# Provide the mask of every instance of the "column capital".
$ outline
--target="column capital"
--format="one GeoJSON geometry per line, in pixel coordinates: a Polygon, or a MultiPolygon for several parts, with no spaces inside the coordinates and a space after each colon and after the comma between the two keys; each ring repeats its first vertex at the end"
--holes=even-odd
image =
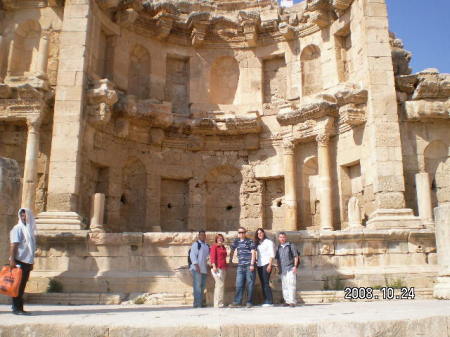
{"type": "Polygon", "coordinates": [[[41,116],[36,116],[38,117],[30,117],[26,119],[27,129],[28,127],[28,132],[39,132],[42,120],[41,121],[41,116]]]}
{"type": "Polygon", "coordinates": [[[330,135],[327,133],[320,133],[316,136],[316,140],[319,146],[328,146],[330,138],[330,135]]]}
{"type": "Polygon", "coordinates": [[[292,155],[294,152],[295,147],[295,143],[290,139],[284,139],[283,142],[283,146],[284,154],[288,154],[292,155]]]}

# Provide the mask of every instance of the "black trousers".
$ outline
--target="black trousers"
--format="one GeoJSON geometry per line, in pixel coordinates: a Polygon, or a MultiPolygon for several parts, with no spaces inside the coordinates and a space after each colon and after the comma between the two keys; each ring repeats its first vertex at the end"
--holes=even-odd
{"type": "Polygon", "coordinates": [[[19,289],[19,294],[18,296],[13,298],[12,301],[12,309],[16,311],[23,311],[23,297],[27,282],[28,282],[29,277],[30,273],[33,268],[33,264],[29,264],[16,260],[16,265],[19,265],[22,270],[22,278],[19,289]]]}
{"type": "Polygon", "coordinates": [[[270,277],[271,273],[267,272],[267,268],[268,264],[265,265],[260,267],[258,265],[257,270],[261,284],[264,300],[264,304],[273,304],[273,300],[272,291],[270,287],[270,277]]]}

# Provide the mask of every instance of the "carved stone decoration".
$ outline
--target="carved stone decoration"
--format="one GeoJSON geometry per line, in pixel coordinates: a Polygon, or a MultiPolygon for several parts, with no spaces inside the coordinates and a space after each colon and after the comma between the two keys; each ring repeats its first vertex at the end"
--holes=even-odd
{"type": "Polygon", "coordinates": [[[233,114],[218,114],[216,113],[210,117],[194,119],[190,124],[191,129],[193,134],[214,135],[233,135],[244,134],[259,133],[261,130],[261,121],[258,111],[250,112],[245,115],[237,116],[233,114]]]}
{"type": "Polygon", "coordinates": [[[297,32],[295,28],[295,27],[292,26],[285,22],[281,22],[278,27],[280,32],[284,37],[287,41],[292,40],[296,38],[297,32]]]}
{"type": "Polygon", "coordinates": [[[328,133],[322,132],[324,133],[319,133],[316,137],[316,142],[317,142],[319,146],[328,146],[330,138],[330,135],[328,133]]]}
{"type": "Polygon", "coordinates": [[[412,53],[404,49],[404,46],[402,40],[395,37],[395,34],[391,33],[390,40],[392,57],[394,69],[394,75],[407,75],[411,74],[412,70],[409,66],[412,57],[412,53]]]}
{"type": "Polygon", "coordinates": [[[193,28],[191,33],[191,37],[192,45],[195,47],[199,47],[203,44],[206,34],[208,23],[204,22],[198,22],[193,24],[193,28]]]}
{"type": "Polygon", "coordinates": [[[404,102],[404,108],[406,119],[413,121],[426,121],[434,119],[450,119],[450,74],[440,74],[437,69],[427,69],[417,74],[413,75],[396,76],[396,86],[399,94],[403,98],[399,101],[404,102]]]}
{"type": "Polygon", "coordinates": [[[245,39],[249,47],[255,47],[257,42],[258,36],[258,27],[260,24],[260,17],[258,13],[254,12],[248,12],[241,11],[239,14],[239,19],[243,28],[244,32],[245,39]]]}
{"type": "Polygon", "coordinates": [[[290,124],[294,124],[308,120],[313,119],[318,119],[327,116],[338,116],[338,105],[325,100],[317,100],[312,102],[300,105],[298,108],[290,109],[280,109],[277,118],[280,124],[285,125],[290,124]]]}
{"type": "Polygon", "coordinates": [[[409,101],[405,102],[405,106],[406,116],[408,120],[418,120],[441,119],[450,119],[450,99],[446,100],[427,100],[409,101]]]}
{"type": "Polygon", "coordinates": [[[160,40],[164,40],[169,36],[175,20],[174,16],[170,14],[161,14],[155,17],[158,21],[157,27],[158,25],[159,31],[156,37],[160,40]]]}
{"type": "Polygon", "coordinates": [[[95,123],[102,123],[104,124],[110,121],[112,111],[112,107],[118,100],[117,92],[114,89],[114,84],[107,79],[102,79],[95,82],[94,88],[89,90],[87,94],[88,107],[87,108],[91,121],[95,123]]]}
{"type": "Polygon", "coordinates": [[[114,8],[118,6],[120,2],[120,0],[97,0],[97,3],[100,8],[105,9],[109,9],[114,8]]]}
{"type": "Polygon", "coordinates": [[[48,5],[46,0],[30,0],[26,1],[10,0],[2,0],[3,8],[6,10],[28,9],[33,8],[44,8],[48,5]]]}
{"type": "Polygon", "coordinates": [[[172,112],[172,104],[168,102],[162,102],[151,99],[144,99],[140,100],[133,95],[122,96],[118,105],[118,110],[122,111],[129,117],[136,120],[141,120],[147,122],[150,126],[163,128],[168,128],[173,124],[174,118],[172,112]]]}
{"type": "Polygon", "coordinates": [[[191,42],[194,47],[198,47],[202,45],[205,39],[206,34],[209,23],[210,18],[210,14],[206,12],[202,12],[198,13],[194,13],[189,16],[187,22],[188,26],[191,30],[191,42]]]}
{"type": "Polygon", "coordinates": [[[439,71],[436,69],[427,69],[417,74],[418,82],[412,98],[414,100],[426,99],[445,98],[443,99],[450,97],[450,74],[439,74],[439,71]]]}
{"type": "Polygon", "coordinates": [[[23,84],[25,85],[11,86],[3,85],[4,89],[4,95],[3,99],[0,99],[0,119],[20,119],[24,118],[26,119],[35,118],[32,116],[39,116],[45,111],[47,104],[47,100],[50,95],[47,91],[39,90],[28,84],[23,84]]]}
{"type": "Polygon", "coordinates": [[[331,3],[334,8],[340,10],[345,10],[350,7],[353,2],[353,0],[332,0],[331,3]]]}
{"type": "Polygon", "coordinates": [[[131,8],[127,8],[127,9],[120,11],[116,13],[116,21],[120,26],[125,27],[129,27],[135,22],[139,15],[139,14],[135,9],[131,8]]]}

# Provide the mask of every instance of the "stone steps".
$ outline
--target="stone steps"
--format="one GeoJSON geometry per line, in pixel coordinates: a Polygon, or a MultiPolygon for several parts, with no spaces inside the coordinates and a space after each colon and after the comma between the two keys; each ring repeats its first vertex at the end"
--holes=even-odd
{"type": "MultiPolygon", "coordinates": [[[[30,293],[25,296],[26,303],[37,304],[86,305],[95,305],[120,304],[126,300],[128,296],[124,294],[116,293],[30,293]]],[[[345,294],[344,291],[338,291],[331,290],[327,291],[297,291],[297,298],[300,303],[310,304],[357,301],[378,301],[382,300],[382,294],[380,290],[373,290],[374,296],[378,296],[378,299],[354,300],[349,300],[344,298],[345,294]]],[[[192,296],[183,294],[160,294],[149,296],[148,304],[168,306],[166,305],[189,305],[192,301],[192,296]]],[[[433,288],[417,288],[415,291],[415,299],[433,299],[433,288]]],[[[0,296],[0,304],[7,304],[11,301],[6,296],[0,296]]],[[[400,294],[399,290],[395,289],[395,295],[400,294]]]]}

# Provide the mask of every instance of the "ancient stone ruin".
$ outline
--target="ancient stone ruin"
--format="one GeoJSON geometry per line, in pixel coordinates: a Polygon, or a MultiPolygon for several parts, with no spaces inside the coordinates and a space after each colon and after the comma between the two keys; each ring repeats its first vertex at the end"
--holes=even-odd
{"type": "MultiPolygon", "coordinates": [[[[412,75],[408,64],[412,56],[389,30],[384,0],[307,0],[286,9],[271,0],[26,0],[0,0],[0,228],[2,247],[7,244],[7,232],[14,224],[19,205],[35,210],[39,229],[36,265],[28,291],[44,293],[50,280],[58,281],[66,293],[153,294],[153,302],[190,302],[191,288],[180,268],[185,265],[188,248],[199,229],[206,229],[211,242],[216,232],[225,232],[228,243],[240,225],[253,231],[261,226],[273,234],[283,229],[300,248],[302,265],[298,283],[299,290],[334,289],[337,285],[380,286],[395,282],[426,289],[436,288],[436,296],[450,298],[449,236],[450,170],[450,75],[431,68],[412,75]]],[[[8,252],[0,250],[2,260],[8,252]]]]}

